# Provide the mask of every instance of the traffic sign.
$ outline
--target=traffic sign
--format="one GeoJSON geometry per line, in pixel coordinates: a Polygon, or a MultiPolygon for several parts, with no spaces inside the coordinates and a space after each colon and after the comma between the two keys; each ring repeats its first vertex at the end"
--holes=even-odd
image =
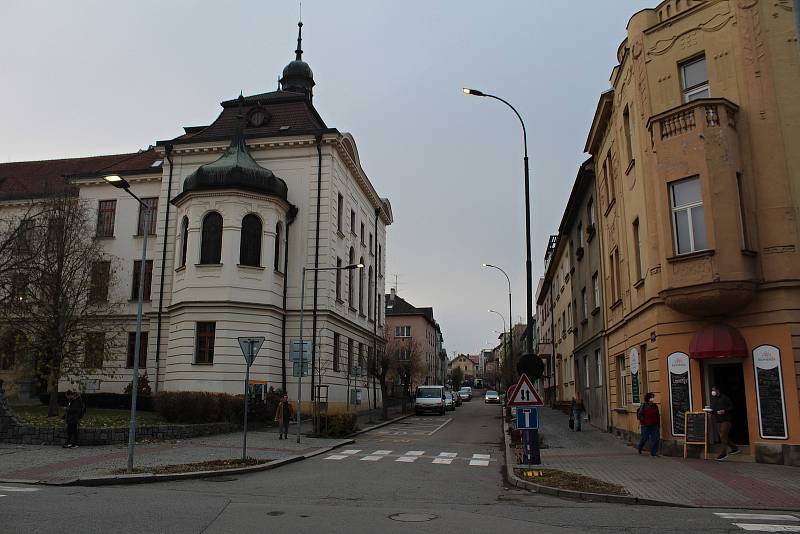
{"type": "Polygon", "coordinates": [[[541,398],[531,382],[525,374],[523,374],[514,388],[513,394],[508,404],[512,406],[544,406],[544,402],[541,398]]]}
{"type": "Polygon", "coordinates": [[[516,428],[519,430],[533,430],[539,428],[539,410],[535,407],[520,407],[516,409],[516,428]]]}
{"type": "Polygon", "coordinates": [[[259,337],[239,337],[238,341],[243,354],[248,366],[252,365],[253,362],[260,349],[266,337],[261,336],[259,337]]]}

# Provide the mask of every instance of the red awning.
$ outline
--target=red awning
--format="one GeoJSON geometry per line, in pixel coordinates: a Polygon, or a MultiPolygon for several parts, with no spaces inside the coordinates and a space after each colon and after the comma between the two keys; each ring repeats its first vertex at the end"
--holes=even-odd
{"type": "Polygon", "coordinates": [[[689,348],[689,356],[694,359],[717,358],[744,358],[748,354],[746,342],[740,332],[736,329],[726,324],[719,323],[707,327],[697,332],[692,339],[689,348]]]}

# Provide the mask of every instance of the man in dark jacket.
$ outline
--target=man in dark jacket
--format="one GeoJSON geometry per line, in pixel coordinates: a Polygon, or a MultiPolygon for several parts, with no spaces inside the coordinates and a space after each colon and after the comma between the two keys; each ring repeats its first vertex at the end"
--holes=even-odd
{"type": "Polygon", "coordinates": [[[67,403],[64,416],[66,422],[67,432],[67,438],[63,448],[78,448],[78,425],[85,412],[83,401],[78,393],[68,389],[66,395],[67,403]]]}
{"type": "Polygon", "coordinates": [[[640,423],[640,440],[637,448],[640,455],[644,446],[649,438],[651,447],[651,456],[655,458],[658,454],[658,449],[660,437],[660,419],[659,408],[653,401],[655,395],[651,391],[645,395],[645,403],[641,405],[637,412],[637,417],[640,423]]]}
{"type": "Polygon", "coordinates": [[[711,407],[717,427],[722,445],[722,450],[716,460],[721,461],[725,460],[729,454],[737,454],[741,452],[739,448],[730,440],[730,432],[732,425],[732,418],[734,406],[730,398],[719,390],[715,385],[711,390],[711,407]],[[730,447],[730,452],[727,451],[730,447]]]}

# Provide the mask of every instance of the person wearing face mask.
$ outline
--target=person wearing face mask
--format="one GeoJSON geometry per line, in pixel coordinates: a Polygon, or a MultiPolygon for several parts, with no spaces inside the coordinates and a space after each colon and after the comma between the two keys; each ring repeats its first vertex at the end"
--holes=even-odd
{"type": "Polygon", "coordinates": [[[720,391],[718,387],[714,386],[711,390],[711,409],[713,413],[722,445],[722,450],[716,460],[721,461],[727,459],[728,455],[739,454],[741,450],[730,440],[730,432],[732,425],[732,418],[733,404],[730,398],[720,391]]]}

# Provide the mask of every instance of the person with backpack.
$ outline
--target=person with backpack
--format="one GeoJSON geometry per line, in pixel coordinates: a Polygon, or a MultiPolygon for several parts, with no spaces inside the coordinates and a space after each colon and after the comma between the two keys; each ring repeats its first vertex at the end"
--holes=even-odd
{"type": "Polygon", "coordinates": [[[639,455],[641,454],[646,442],[650,441],[652,457],[657,457],[660,438],[660,415],[658,406],[653,401],[655,394],[649,391],[645,396],[645,402],[641,405],[637,411],[637,418],[640,423],[640,440],[637,447],[639,455]]]}
{"type": "Polygon", "coordinates": [[[67,437],[63,448],[78,448],[78,428],[80,419],[84,416],[86,411],[85,406],[79,393],[71,390],[67,390],[66,397],[67,402],[64,417],[66,424],[67,437]]]}

